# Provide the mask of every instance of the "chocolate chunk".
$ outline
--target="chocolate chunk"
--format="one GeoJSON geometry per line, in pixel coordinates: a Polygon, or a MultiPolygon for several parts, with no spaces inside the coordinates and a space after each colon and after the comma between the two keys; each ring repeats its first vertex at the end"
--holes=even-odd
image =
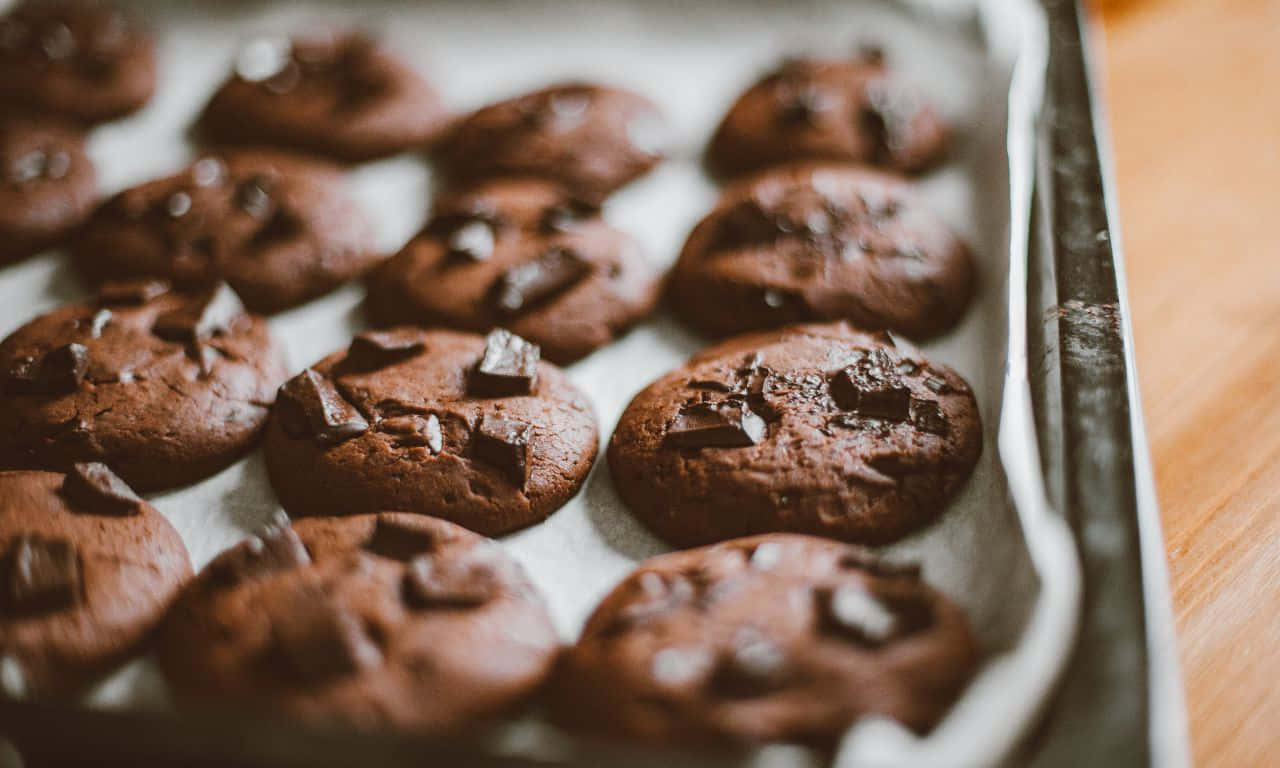
{"type": "Polygon", "coordinates": [[[934,392],[940,394],[944,394],[950,392],[951,388],[945,379],[937,376],[930,375],[925,378],[924,382],[927,387],[934,392]]]}
{"type": "Polygon", "coordinates": [[[698,379],[696,380],[690,379],[686,385],[692,389],[702,390],[725,393],[730,393],[736,391],[734,386],[723,382],[711,379],[698,379]]]}
{"type": "Polygon", "coordinates": [[[528,479],[528,466],[527,457],[533,430],[532,425],[494,417],[484,417],[473,434],[472,449],[475,458],[498,469],[519,488],[523,489],[528,479]]]}
{"type": "Polygon", "coordinates": [[[242,182],[236,187],[234,199],[235,205],[244,212],[255,218],[266,218],[272,211],[274,206],[270,193],[272,186],[271,179],[259,174],[251,177],[242,182]]]}
{"type": "Polygon", "coordinates": [[[799,83],[789,86],[782,92],[777,115],[779,122],[791,125],[814,125],[821,114],[831,111],[835,105],[835,98],[825,89],[812,83],[799,83]]]}
{"type": "Polygon", "coordinates": [[[664,440],[665,446],[677,448],[731,447],[743,447],[757,444],[764,438],[767,428],[763,419],[741,401],[730,401],[721,403],[697,403],[683,406],[667,430],[664,440]]]}
{"type": "Polygon", "coordinates": [[[737,202],[732,207],[720,214],[712,249],[717,250],[736,248],[752,245],[772,243],[790,228],[787,218],[768,212],[758,200],[752,198],[737,202]]]}
{"type": "Polygon", "coordinates": [[[27,394],[60,394],[75,391],[85,379],[89,362],[89,353],[86,347],[77,343],[70,343],[51,349],[38,358],[28,356],[14,360],[7,374],[8,385],[12,392],[27,394]]]}
{"type": "Polygon", "coordinates": [[[64,539],[48,539],[29,533],[20,535],[11,546],[6,559],[4,587],[4,603],[9,612],[16,615],[46,613],[72,607],[81,597],[81,580],[79,556],[73,543],[64,539]]]}
{"type": "Polygon", "coordinates": [[[504,329],[496,329],[486,336],[484,354],[468,377],[468,394],[479,397],[501,397],[531,394],[535,388],[540,351],[539,347],[504,329]]]}
{"type": "Polygon", "coordinates": [[[919,399],[913,397],[910,401],[910,422],[917,428],[937,435],[946,436],[948,432],[948,423],[937,401],[919,399]]]}
{"type": "Polygon", "coordinates": [[[245,309],[239,298],[226,283],[218,284],[198,294],[182,306],[161,314],[156,320],[152,329],[157,336],[168,340],[186,343],[199,343],[228,330],[234,321],[245,314],[245,309]]]}
{"type": "Polygon", "coordinates": [[[482,604],[496,595],[499,587],[498,579],[492,564],[472,550],[461,557],[448,559],[426,556],[416,557],[409,563],[404,576],[402,590],[403,598],[408,605],[421,609],[441,607],[468,607],[482,604]]]}
{"type": "Polygon", "coordinates": [[[101,284],[98,291],[98,300],[100,304],[115,305],[142,305],[170,291],[170,285],[166,281],[160,280],[139,279],[133,280],[107,281],[101,284]]]}
{"type": "Polygon", "coordinates": [[[318,684],[353,675],[361,670],[382,663],[382,653],[376,644],[370,639],[360,618],[352,612],[334,604],[331,598],[318,590],[308,590],[294,602],[294,610],[280,618],[273,628],[276,645],[283,653],[293,671],[301,681],[318,684]]]}
{"type": "Polygon", "coordinates": [[[586,277],[592,267],[571,249],[556,246],[531,261],[511,267],[495,281],[491,290],[491,301],[498,312],[508,315],[515,315],[557,295],[586,277]]]}
{"type": "Polygon", "coordinates": [[[747,698],[764,694],[782,687],[788,681],[787,661],[784,649],[756,630],[745,629],[739,631],[734,638],[734,647],[721,655],[712,674],[711,683],[714,688],[728,696],[747,698]]]}
{"type": "Polygon", "coordinates": [[[425,349],[425,343],[417,338],[400,338],[396,334],[385,332],[369,331],[358,335],[353,339],[343,363],[344,368],[362,371],[370,371],[380,369],[405,360],[418,354],[425,349]]]}
{"type": "Polygon", "coordinates": [[[249,538],[243,545],[232,548],[216,558],[208,566],[215,582],[223,586],[231,586],[302,566],[311,562],[310,556],[301,540],[293,529],[285,523],[262,535],[249,538]]]}
{"type": "Polygon", "coordinates": [[[452,258],[462,258],[474,261],[482,261],[491,257],[495,246],[495,237],[493,229],[489,222],[477,219],[468,221],[452,232],[447,242],[447,255],[452,258]]]}
{"type": "Polygon", "coordinates": [[[90,336],[95,339],[101,337],[102,333],[112,320],[113,316],[112,312],[108,309],[103,308],[98,310],[90,319],[89,324],[90,336]]]}
{"type": "Polygon", "coordinates": [[[910,391],[902,383],[893,359],[883,349],[876,349],[832,376],[829,391],[839,407],[869,417],[900,421],[905,421],[909,414],[910,391]]]}
{"type": "Polygon", "coordinates": [[[61,487],[61,494],[79,511],[88,513],[126,516],[140,513],[145,502],[103,462],[75,463],[67,473],[61,487]]]}
{"type": "Polygon", "coordinates": [[[287,382],[280,388],[277,399],[281,423],[287,434],[295,439],[310,438],[323,445],[332,445],[368,432],[369,425],[361,413],[342,396],[327,378],[308,368],[287,382]]]}
{"type": "Polygon", "coordinates": [[[364,544],[363,549],[381,557],[406,562],[434,550],[435,542],[431,534],[423,530],[405,525],[390,519],[379,517],[369,540],[364,544]]]}
{"type": "Polygon", "coordinates": [[[854,569],[864,571],[887,578],[903,578],[919,582],[921,571],[918,563],[902,563],[891,561],[877,555],[872,551],[861,547],[851,546],[840,558],[838,563],[841,568],[854,569]]]}
{"type": "Polygon", "coordinates": [[[574,230],[584,219],[598,214],[599,210],[594,206],[581,201],[574,201],[550,206],[544,211],[539,222],[540,229],[547,234],[565,233],[574,230]]]}
{"type": "Polygon", "coordinates": [[[427,446],[433,455],[440,453],[443,448],[443,434],[438,417],[434,414],[420,415],[418,413],[385,418],[378,422],[378,430],[395,436],[396,446],[427,446]]]}
{"type": "Polygon", "coordinates": [[[859,584],[845,584],[835,588],[820,588],[814,593],[820,629],[825,633],[848,639],[868,647],[879,647],[923,628],[930,622],[930,610],[928,604],[916,597],[904,594],[894,598],[888,595],[878,596],[859,584]]]}

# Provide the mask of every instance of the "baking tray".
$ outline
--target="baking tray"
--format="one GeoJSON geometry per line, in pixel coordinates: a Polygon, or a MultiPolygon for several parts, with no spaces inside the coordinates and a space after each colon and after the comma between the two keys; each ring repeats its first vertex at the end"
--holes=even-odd
{"type": "MultiPolygon", "coordinates": [[[[1119,264],[1110,244],[1104,187],[1076,10],[1071,3],[1048,3],[1048,35],[1037,17],[1003,25],[999,33],[1023,50],[1009,102],[1010,119],[1038,103],[1042,85],[1047,107],[1038,133],[1009,131],[1010,244],[1008,357],[1001,412],[1019,417],[1000,420],[999,447],[1023,529],[1038,528],[1029,557],[1057,573],[1078,574],[1075,554],[1083,565],[1085,597],[1077,630],[1075,604],[1080,582],[1066,577],[1043,583],[1060,610],[1035,613],[1027,622],[1051,621],[1039,654],[1027,652],[1003,665],[1004,681],[1035,678],[1032,689],[1049,688],[1067,648],[1078,647],[1061,690],[1031,730],[1041,700],[1012,695],[1012,710],[980,730],[969,716],[967,729],[981,749],[916,752],[912,765],[984,764],[1016,748],[1006,764],[1075,765],[1092,758],[1105,765],[1174,765],[1186,755],[1175,668],[1169,666],[1168,610],[1159,533],[1133,386],[1131,351],[1116,270],[1082,270],[1076,261],[1119,264]],[[1079,170],[1065,176],[1047,171],[1060,167],[1063,158],[1072,158],[1079,170]],[[1094,239],[1086,253],[1080,239],[1085,228],[1094,239]],[[1065,203],[1088,198],[1092,203],[1073,210],[1065,203]],[[1020,173],[1035,158],[1038,174],[1020,173]]],[[[88,709],[55,704],[0,703],[0,730],[17,744],[30,764],[339,765],[602,765],[812,764],[813,755],[781,746],[746,755],[705,755],[567,739],[532,721],[440,738],[359,734],[242,719],[223,712],[179,719],[159,712],[88,709]]],[[[948,2],[912,3],[922,20],[971,26],[969,34],[982,35],[971,14],[948,15],[948,2]]],[[[841,764],[882,765],[866,749],[845,754],[841,764]]],[[[161,151],[151,158],[158,174],[175,164],[161,151]]],[[[295,366],[329,350],[298,352],[295,366]]],[[[1002,9],[994,2],[981,3],[988,20],[1002,9]]],[[[1027,3],[1009,2],[1007,14],[1024,14],[1027,3]]],[[[995,431],[994,413],[986,412],[988,431],[995,431]]],[[[205,93],[195,87],[191,102],[196,106],[205,93]]],[[[390,246],[408,233],[388,234],[390,246]]],[[[409,184],[395,191],[423,194],[409,184]]],[[[192,552],[201,563],[213,554],[192,552]]]]}

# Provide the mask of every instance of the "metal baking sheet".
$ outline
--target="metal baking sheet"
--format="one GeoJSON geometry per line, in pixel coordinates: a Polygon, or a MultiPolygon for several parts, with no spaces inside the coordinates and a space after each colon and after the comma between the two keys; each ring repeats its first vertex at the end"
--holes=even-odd
{"type": "MultiPolygon", "coordinates": [[[[698,164],[702,144],[728,104],[744,86],[787,53],[846,50],[873,41],[961,127],[951,163],[919,182],[925,196],[974,248],[982,275],[979,296],[960,328],[924,348],[968,377],[978,396],[988,438],[980,468],[941,523],[886,551],[892,557],[922,560],[925,576],[968,610],[984,650],[983,670],[942,725],[922,740],[888,721],[868,720],[853,728],[837,758],[841,765],[1021,764],[1020,755],[1075,641],[1081,582],[1074,539],[1044,483],[1028,386],[1026,262],[1036,136],[1049,36],[1040,9],[1030,2],[853,2],[810,0],[778,6],[764,2],[602,3],[499,0],[469,3],[267,4],[141,3],[136,10],[153,20],[159,34],[162,82],[155,102],[136,117],[96,129],[89,148],[100,167],[103,194],[178,168],[196,156],[184,129],[232,63],[237,46],[250,36],[346,22],[372,29],[437,83],[451,107],[462,110],[556,80],[583,77],[628,86],[654,98],[673,120],[673,158],[656,172],[619,193],[606,207],[606,218],[640,238],[654,258],[670,263],[691,225],[711,207],[716,191],[698,164]]],[[[52,749],[102,760],[104,755],[195,756],[247,764],[342,764],[358,753],[369,764],[425,754],[467,755],[466,764],[523,764],[527,759],[565,764],[707,763],[706,759],[566,739],[534,717],[478,734],[459,734],[447,741],[325,732],[238,722],[222,715],[174,720],[155,667],[143,658],[97,687],[81,710],[29,703],[0,704],[0,724],[22,722],[7,734],[28,749],[52,749]],[[111,748],[83,752],[35,735],[75,721],[82,740],[111,748]]],[[[638,560],[666,549],[625,513],[600,462],[580,496],[546,522],[501,540],[546,593],[561,634],[570,642],[590,608],[638,560]]],[[[264,522],[277,508],[256,454],[203,483],[152,498],[182,533],[197,567],[264,522]]],[[[570,375],[594,400],[605,441],[623,406],[636,391],[704,344],[662,312],[623,340],[570,368],[570,375]]],[[[383,248],[394,250],[420,226],[431,195],[432,175],[420,158],[401,157],[351,169],[350,183],[377,226],[383,248]]],[[[356,285],[271,320],[297,369],[345,343],[363,324],[356,285]]],[[[0,333],[7,333],[32,314],[84,293],[58,254],[0,270],[0,333]]],[[[812,763],[805,752],[776,747],[748,759],[772,765],[812,763]]]]}

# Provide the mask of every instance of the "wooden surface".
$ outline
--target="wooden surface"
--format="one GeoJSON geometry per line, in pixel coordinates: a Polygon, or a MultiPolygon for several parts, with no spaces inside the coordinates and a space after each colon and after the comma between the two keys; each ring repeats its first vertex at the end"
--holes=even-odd
{"type": "Polygon", "coordinates": [[[1169,559],[1196,766],[1280,766],[1280,0],[1137,0],[1103,3],[1102,64],[1116,152],[1120,215],[1129,279],[1139,372],[1169,559]]]}

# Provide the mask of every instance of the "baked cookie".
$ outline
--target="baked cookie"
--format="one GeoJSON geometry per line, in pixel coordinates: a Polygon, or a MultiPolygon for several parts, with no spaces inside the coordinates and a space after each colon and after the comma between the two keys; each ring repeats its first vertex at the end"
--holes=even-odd
{"type": "Polygon", "coordinates": [[[92,283],[136,277],[160,277],[184,285],[207,285],[222,279],[229,283],[253,311],[269,313],[295,306],[328,292],[369,269],[382,258],[374,249],[371,229],[355,202],[344,192],[340,174],[330,166],[270,151],[240,151],[205,156],[180,173],[123,191],[102,205],[94,214],[73,247],[76,266],[92,283]]]}
{"type": "Polygon", "coordinates": [[[188,484],[206,477],[240,457],[257,441],[276,389],[287,374],[283,361],[263,319],[246,314],[235,294],[223,284],[193,293],[171,292],[162,281],[107,283],[95,300],[65,306],[28,322],[0,344],[0,467],[63,469],[77,462],[104,461],[136,489],[150,491],[188,484]]]}
{"type": "Polygon", "coordinates": [[[539,345],[546,357],[558,364],[568,364],[611,342],[652,311],[659,297],[661,270],[646,257],[637,241],[605,224],[597,208],[566,197],[552,184],[544,181],[505,179],[485,182],[469,191],[447,196],[437,203],[434,218],[418,236],[376,272],[370,280],[367,309],[377,324],[443,325],[480,332],[503,326],[539,345]]]}
{"type": "Polygon", "coordinates": [[[597,452],[597,425],[589,402],[556,367],[539,360],[538,348],[502,329],[486,337],[454,332],[399,328],[358,335],[347,350],[335,353],[290,380],[281,389],[267,429],[265,455],[271,482],[283,507],[293,515],[343,515],[392,509],[444,518],[486,535],[502,534],[543,520],[580,490],[597,452]]]}
{"type": "Polygon", "coordinates": [[[83,137],[77,129],[47,119],[8,115],[0,119],[0,264],[31,255],[58,243],[81,224],[93,209],[96,197],[96,172],[85,151],[83,137]]]}
{"type": "Polygon", "coordinates": [[[841,324],[797,326],[739,337],[706,349],[638,394],[625,410],[609,445],[608,458],[617,491],[636,516],[663,539],[682,548],[752,534],[781,531],[812,534],[866,544],[882,544],[901,538],[934,520],[972,471],[981,452],[982,436],[977,404],[968,384],[950,368],[926,360],[918,351],[884,333],[867,333],[841,324]]]}
{"type": "Polygon", "coordinates": [[[774,169],[727,189],[715,209],[691,232],[669,281],[672,305],[685,321],[705,333],[722,335],[798,322],[846,319],[864,328],[886,328],[919,338],[935,335],[953,326],[962,315],[974,291],[974,266],[967,248],[941,220],[933,215],[905,182],[890,176],[846,166],[804,165],[774,169]]]}
{"type": "Polygon", "coordinates": [[[747,744],[778,740],[832,747],[850,725],[867,715],[888,716],[923,734],[942,718],[975,671],[979,651],[963,614],[951,601],[922,582],[917,568],[888,564],[855,547],[806,536],[773,534],[665,555],[644,562],[602,601],[558,671],[553,700],[561,721],[653,743],[747,744]]]}
{"type": "Polygon", "coordinates": [[[860,56],[846,59],[792,58],[747,90],[731,108],[716,131],[707,151],[707,163],[714,174],[730,176],[796,160],[826,160],[878,165],[905,172],[923,171],[940,160],[946,149],[946,127],[930,105],[910,87],[894,79],[879,51],[870,49],[860,56]]]}
{"type": "Polygon", "coordinates": [[[485,107],[458,121],[437,146],[435,156],[445,176],[457,183],[472,183],[479,179],[506,176],[533,176],[557,182],[569,195],[597,204],[612,192],[653,168],[663,158],[666,126],[656,106],[643,96],[621,89],[581,83],[569,83],[546,88],[485,107]]]}
{"type": "Polygon", "coordinates": [[[156,85],[156,66],[153,42],[137,23],[112,5],[94,0],[24,0],[0,19],[0,110],[23,107],[79,122],[97,122],[117,118],[141,108],[150,98],[156,85]]]}
{"type": "Polygon", "coordinates": [[[161,631],[158,656],[164,674],[182,702],[211,703],[315,721],[341,721],[359,726],[438,730],[461,726],[515,709],[542,683],[553,667],[559,643],[542,600],[519,565],[495,543],[441,520],[399,512],[341,518],[310,519],[251,538],[217,557],[183,593],[161,631]]]}
{"type": "Polygon", "coordinates": [[[66,694],[80,688],[135,653],[157,625],[191,572],[187,552],[177,532],[161,514],[141,499],[103,464],[76,464],[65,474],[35,471],[0,472],[0,695],[20,697],[66,694]]]}
{"type": "Polygon", "coordinates": [[[337,32],[307,36],[255,38],[241,47],[232,76],[214,94],[200,118],[199,131],[214,142],[280,145],[292,149],[302,149],[348,161],[367,160],[422,146],[435,136],[445,122],[445,113],[432,86],[373,39],[359,33],[337,32]]]}

